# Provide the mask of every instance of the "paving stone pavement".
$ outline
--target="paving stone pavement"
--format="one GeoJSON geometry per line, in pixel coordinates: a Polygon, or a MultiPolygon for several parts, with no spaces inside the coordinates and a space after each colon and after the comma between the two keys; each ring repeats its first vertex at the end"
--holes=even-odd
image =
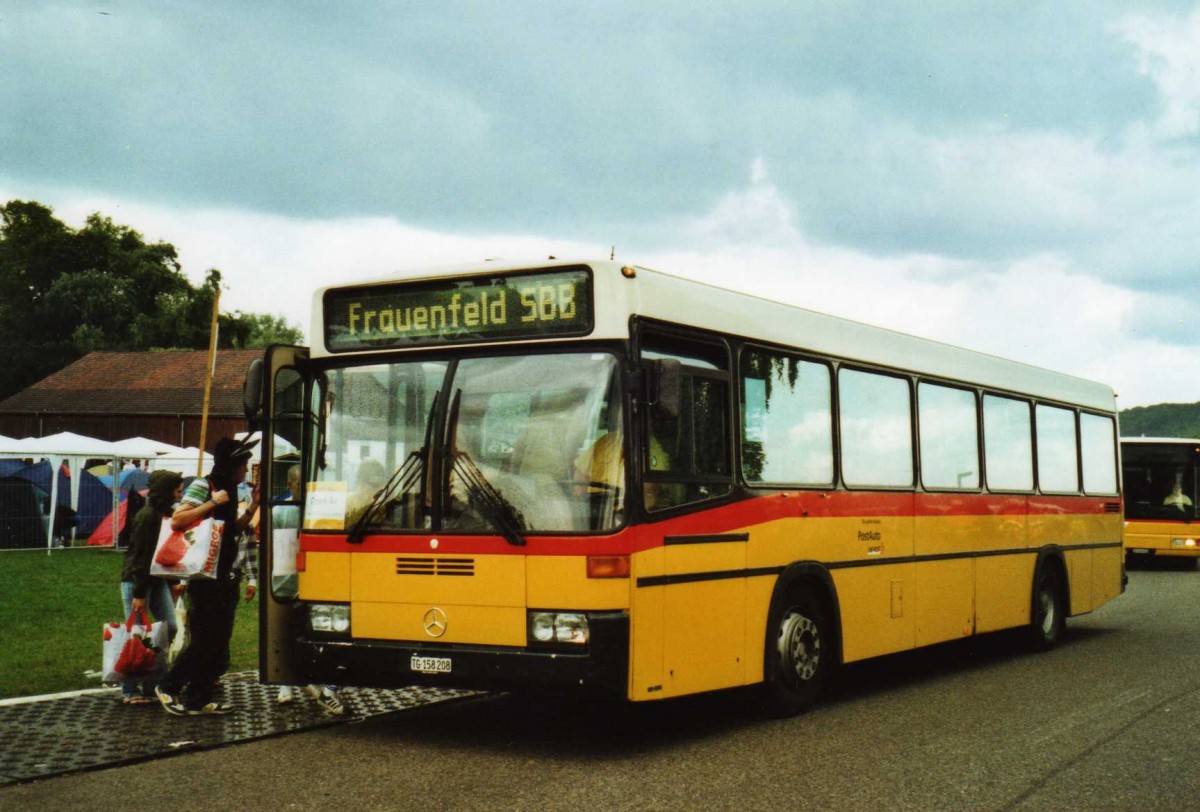
{"type": "Polygon", "coordinates": [[[121,704],[119,688],[0,706],[0,786],[74,772],[167,756],[183,751],[213,747],[346,722],[367,717],[478,695],[472,691],[413,687],[390,690],[347,688],[338,691],[346,710],[342,716],[331,716],[301,690],[293,703],[280,706],[275,700],[279,688],[260,684],[254,671],[224,676],[218,698],[235,706],[236,710],[227,716],[176,717],[166,714],[158,703],[130,706],[121,704]]]}

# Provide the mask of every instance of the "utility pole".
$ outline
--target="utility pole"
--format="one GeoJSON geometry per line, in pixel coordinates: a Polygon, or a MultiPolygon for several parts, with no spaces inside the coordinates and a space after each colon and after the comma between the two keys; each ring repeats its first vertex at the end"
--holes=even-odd
{"type": "Polygon", "coordinates": [[[206,367],[206,372],[201,422],[198,459],[197,476],[203,476],[204,459],[206,439],[208,414],[210,402],[211,389],[215,368],[215,359],[218,340],[218,320],[220,289],[220,274],[213,269],[210,276],[213,290],[213,300],[210,330],[210,336],[208,360],[206,367]]]}

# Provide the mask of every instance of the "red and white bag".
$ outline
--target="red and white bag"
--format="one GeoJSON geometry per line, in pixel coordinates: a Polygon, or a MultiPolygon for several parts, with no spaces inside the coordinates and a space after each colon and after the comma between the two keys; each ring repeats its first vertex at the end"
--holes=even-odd
{"type": "Polygon", "coordinates": [[[170,518],[165,518],[160,529],[160,534],[150,566],[150,575],[179,579],[216,579],[224,521],[208,517],[186,529],[179,531],[172,530],[170,518]]]}
{"type": "Polygon", "coordinates": [[[167,624],[161,621],[151,624],[144,611],[131,613],[125,622],[113,622],[103,626],[102,677],[103,682],[116,682],[153,677],[165,671],[167,664],[167,624]]]}

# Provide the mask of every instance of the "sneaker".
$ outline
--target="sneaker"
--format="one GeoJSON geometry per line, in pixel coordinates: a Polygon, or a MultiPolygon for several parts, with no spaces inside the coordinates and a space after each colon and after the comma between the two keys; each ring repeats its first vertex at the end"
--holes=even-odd
{"type": "Polygon", "coordinates": [[[293,687],[284,685],[280,687],[276,700],[277,704],[283,705],[292,703],[295,698],[295,691],[293,687]]]}
{"type": "Polygon", "coordinates": [[[331,688],[327,686],[322,687],[314,685],[310,685],[305,688],[306,693],[313,697],[322,708],[328,713],[335,715],[342,715],[345,709],[343,704],[331,688]]]}
{"type": "Polygon", "coordinates": [[[214,701],[208,703],[201,708],[197,709],[187,709],[186,714],[190,716],[209,715],[226,715],[232,713],[234,709],[233,706],[223,703],[214,701]]]}
{"type": "Polygon", "coordinates": [[[183,716],[188,715],[187,709],[173,696],[160,689],[162,688],[155,686],[155,694],[163,708],[167,713],[177,716],[183,716]]]}

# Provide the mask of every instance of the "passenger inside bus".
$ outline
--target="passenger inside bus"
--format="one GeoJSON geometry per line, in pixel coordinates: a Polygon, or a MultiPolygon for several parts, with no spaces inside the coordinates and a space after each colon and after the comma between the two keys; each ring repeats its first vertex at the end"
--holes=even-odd
{"type": "Polygon", "coordinates": [[[387,477],[382,463],[371,458],[366,458],[360,462],[357,474],[355,490],[347,496],[347,507],[345,523],[345,527],[354,527],[357,522],[372,502],[378,492],[385,484],[387,477]]]}
{"type": "Polygon", "coordinates": [[[618,516],[624,511],[624,462],[621,433],[617,431],[608,431],[602,435],[588,448],[576,456],[574,463],[574,475],[577,493],[586,497],[598,506],[605,501],[614,516],[618,516]]]}
{"type": "Polygon", "coordinates": [[[1182,472],[1176,473],[1174,484],[1171,492],[1163,499],[1163,506],[1175,507],[1182,512],[1193,504],[1192,500],[1182,492],[1182,482],[1183,476],[1182,472]]]}
{"type": "MultiPolygon", "coordinates": [[[[596,440],[591,447],[578,455],[575,461],[575,476],[579,491],[591,495],[611,495],[612,510],[619,515],[624,509],[623,485],[624,481],[624,458],[622,438],[620,432],[607,432],[596,440]]],[[[647,510],[652,510],[677,504],[682,501],[681,497],[673,492],[678,486],[656,482],[647,482],[643,491],[647,510]]],[[[657,436],[651,434],[649,439],[650,451],[647,462],[647,470],[662,472],[671,471],[670,457],[657,436]]]]}

